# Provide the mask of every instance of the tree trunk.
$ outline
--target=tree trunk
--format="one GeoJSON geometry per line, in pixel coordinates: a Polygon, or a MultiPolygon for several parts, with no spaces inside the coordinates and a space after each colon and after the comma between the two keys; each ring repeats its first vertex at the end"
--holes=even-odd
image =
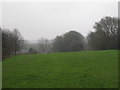
{"type": "Polygon", "coordinates": [[[15,54],[16,56],[16,52],[15,50],[15,54]]]}

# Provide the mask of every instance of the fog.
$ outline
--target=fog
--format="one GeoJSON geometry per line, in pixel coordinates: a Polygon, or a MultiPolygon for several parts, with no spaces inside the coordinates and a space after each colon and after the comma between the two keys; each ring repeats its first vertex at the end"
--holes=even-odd
{"type": "Polygon", "coordinates": [[[117,2],[103,2],[99,3],[91,2],[86,3],[76,2],[41,2],[37,3],[33,2],[5,2],[7,3],[2,3],[2,27],[5,28],[9,28],[10,30],[14,30],[12,29],[17,28],[21,33],[25,40],[37,40],[42,37],[44,38],[53,39],[58,35],[65,34],[63,33],[67,32],[71,30],[74,30],[79,32],[85,36],[91,31],[94,29],[92,28],[95,22],[98,22],[102,17],[107,16],[113,16],[117,17],[118,15],[118,7],[117,2]]]}

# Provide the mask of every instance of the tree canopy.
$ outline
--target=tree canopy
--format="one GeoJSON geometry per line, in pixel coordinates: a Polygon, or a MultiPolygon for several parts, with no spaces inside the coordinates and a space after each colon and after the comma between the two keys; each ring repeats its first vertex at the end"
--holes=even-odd
{"type": "Polygon", "coordinates": [[[90,35],[89,33],[87,37],[88,43],[88,48],[94,50],[98,50],[113,49],[118,49],[118,33],[119,29],[118,28],[118,19],[114,17],[106,17],[102,18],[98,23],[97,21],[93,27],[95,31],[90,33],[90,35]]]}
{"type": "Polygon", "coordinates": [[[80,51],[84,49],[85,40],[83,35],[75,31],[70,31],[60,36],[57,36],[54,41],[53,45],[54,49],[55,50],[59,52],[63,52],[76,51],[80,51]]]}

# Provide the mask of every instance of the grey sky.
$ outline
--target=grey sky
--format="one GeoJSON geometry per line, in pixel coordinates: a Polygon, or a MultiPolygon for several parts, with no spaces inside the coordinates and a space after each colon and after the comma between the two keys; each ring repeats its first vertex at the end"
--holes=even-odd
{"type": "Polygon", "coordinates": [[[21,33],[24,38],[28,40],[36,40],[42,37],[46,38],[51,39],[55,38],[57,35],[60,35],[71,30],[75,30],[79,32],[85,36],[92,30],[92,26],[93,26],[95,22],[99,21],[101,17],[108,16],[118,16],[118,9],[117,2],[103,2],[96,3],[92,2],[86,3],[78,2],[41,2],[37,3],[33,2],[26,2],[20,3],[22,2],[17,3],[13,2],[5,2],[7,3],[2,3],[2,24],[3,28],[8,28],[12,30],[12,29],[17,28],[21,33]]]}

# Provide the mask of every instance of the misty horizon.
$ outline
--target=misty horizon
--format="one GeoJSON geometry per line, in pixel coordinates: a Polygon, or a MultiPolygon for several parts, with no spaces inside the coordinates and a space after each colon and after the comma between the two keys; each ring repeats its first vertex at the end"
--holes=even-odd
{"type": "Polygon", "coordinates": [[[98,3],[92,2],[94,3],[89,3],[65,2],[42,2],[38,3],[32,2],[24,2],[20,3],[14,2],[8,2],[6,3],[2,3],[2,27],[5,28],[12,30],[15,28],[17,28],[20,32],[25,40],[34,41],[35,41],[41,38],[46,38],[50,40],[54,39],[55,37],[63,34],[72,30],[76,31],[80,33],[84,36],[86,37],[90,31],[93,31],[93,25],[97,22],[103,17],[108,16],[117,17],[118,13],[117,11],[118,9],[117,3],[115,2],[98,3]]]}

